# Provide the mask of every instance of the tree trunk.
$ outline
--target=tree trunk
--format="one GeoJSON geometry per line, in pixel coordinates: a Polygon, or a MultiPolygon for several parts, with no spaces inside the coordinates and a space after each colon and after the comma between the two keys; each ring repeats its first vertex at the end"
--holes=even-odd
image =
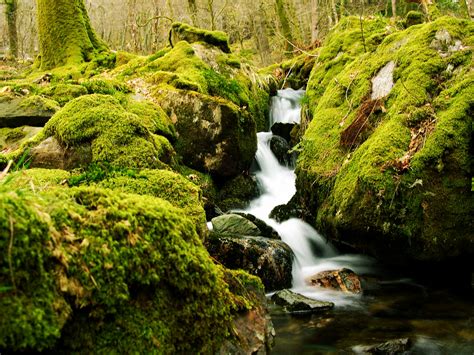
{"type": "Polygon", "coordinates": [[[281,27],[282,33],[286,40],[286,48],[287,52],[292,52],[293,50],[292,42],[293,42],[291,27],[290,26],[286,11],[284,0],[276,0],[276,9],[279,20],[281,27]]]}
{"type": "Polygon", "coordinates": [[[197,18],[198,11],[197,7],[196,2],[195,0],[188,0],[188,8],[192,23],[193,26],[198,27],[199,27],[199,24],[197,18]]]}
{"type": "Polygon", "coordinates": [[[319,25],[320,19],[319,14],[320,10],[318,4],[318,0],[311,0],[311,43],[315,43],[319,38],[320,37],[319,32],[319,25]]]}
{"type": "Polygon", "coordinates": [[[396,18],[396,12],[397,14],[396,7],[396,0],[391,0],[392,12],[392,18],[396,18]]]}
{"type": "Polygon", "coordinates": [[[84,0],[37,0],[39,41],[40,47],[39,65],[40,69],[45,70],[65,65],[75,65],[90,61],[100,52],[108,50],[106,44],[98,38],[91,26],[89,18],[84,4],[84,0]]]}
{"type": "Polygon", "coordinates": [[[467,9],[467,12],[470,18],[470,19],[474,19],[474,1],[472,0],[465,0],[465,4],[467,9]]]}
{"type": "Polygon", "coordinates": [[[6,6],[5,11],[8,29],[9,47],[9,54],[13,57],[18,57],[18,43],[17,20],[17,14],[18,4],[17,0],[6,0],[6,6]]]}

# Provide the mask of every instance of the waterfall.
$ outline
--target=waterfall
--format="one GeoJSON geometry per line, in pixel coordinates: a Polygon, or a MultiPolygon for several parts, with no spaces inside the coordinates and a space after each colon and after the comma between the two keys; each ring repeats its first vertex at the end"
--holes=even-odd
{"type": "MultiPolygon", "coordinates": [[[[270,149],[270,141],[273,135],[271,132],[259,132],[258,137],[258,147],[256,155],[256,160],[260,168],[256,175],[262,194],[250,203],[249,207],[244,212],[249,213],[264,221],[278,232],[284,242],[290,246],[296,256],[293,265],[293,287],[295,291],[310,297],[334,302],[337,306],[354,305],[355,300],[358,296],[350,295],[345,293],[321,289],[312,288],[306,285],[304,279],[321,271],[339,269],[344,267],[349,268],[358,273],[366,272],[370,269],[371,263],[370,259],[359,255],[339,255],[334,247],[329,243],[310,225],[295,217],[280,224],[268,216],[275,206],[287,203],[296,192],[295,182],[296,178],[293,170],[280,164],[270,149]]],[[[300,101],[304,94],[304,90],[297,90],[287,89],[278,91],[277,95],[272,98],[270,123],[300,123],[300,101]]]]}

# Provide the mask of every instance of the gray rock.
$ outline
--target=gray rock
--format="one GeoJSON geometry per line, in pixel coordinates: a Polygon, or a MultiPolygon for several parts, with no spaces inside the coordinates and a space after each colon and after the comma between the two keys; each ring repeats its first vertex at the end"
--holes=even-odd
{"type": "Polygon", "coordinates": [[[371,99],[373,100],[380,99],[389,95],[394,85],[393,77],[393,73],[396,65],[394,61],[390,61],[384,66],[372,80],[372,90],[371,99]]]}
{"type": "Polygon", "coordinates": [[[331,309],[334,307],[334,303],[315,300],[293,292],[293,291],[287,289],[276,292],[271,298],[275,303],[283,307],[286,311],[290,313],[309,312],[314,313],[319,312],[323,312],[331,309]]]}
{"type": "Polygon", "coordinates": [[[352,347],[352,351],[357,354],[383,354],[392,355],[404,353],[410,350],[411,346],[411,342],[409,338],[403,338],[399,339],[390,340],[386,342],[378,344],[372,345],[360,345],[352,347]]]}
{"type": "Polygon", "coordinates": [[[30,153],[31,157],[31,161],[30,168],[40,168],[55,169],[70,170],[76,168],[83,167],[91,163],[92,159],[92,150],[90,144],[85,144],[78,147],[64,147],[53,137],[49,137],[35,147],[31,149],[30,153]]]}
{"type": "Polygon", "coordinates": [[[294,255],[290,247],[282,241],[260,237],[229,235],[220,234],[212,231],[207,241],[207,248],[211,256],[228,268],[233,269],[242,269],[260,278],[265,287],[266,292],[291,287],[292,279],[292,266],[294,255]]]}
{"type": "Polygon", "coordinates": [[[18,98],[7,96],[0,96],[0,127],[8,127],[12,128],[26,126],[40,127],[44,126],[59,108],[53,105],[54,101],[41,98],[36,96],[37,100],[32,97],[28,98],[18,98]],[[46,100],[50,105],[44,105],[46,100]]]}
{"type": "Polygon", "coordinates": [[[249,169],[254,158],[257,148],[256,123],[246,110],[240,108],[231,102],[191,91],[169,89],[171,90],[160,90],[156,93],[159,97],[159,103],[175,123],[175,127],[178,133],[178,140],[175,146],[177,153],[181,155],[185,164],[197,170],[217,176],[226,178],[236,176],[249,169]]]}
{"type": "Polygon", "coordinates": [[[245,218],[255,224],[259,229],[261,233],[260,235],[267,238],[281,240],[281,238],[276,230],[267,224],[267,223],[251,214],[237,212],[234,214],[237,214],[245,218]]]}
{"type": "Polygon", "coordinates": [[[261,231],[255,224],[251,222],[247,219],[239,215],[235,214],[226,214],[221,216],[216,217],[211,220],[213,226],[213,230],[217,233],[224,234],[235,234],[245,236],[261,236],[261,231]]]}
{"type": "Polygon", "coordinates": [[[442,30],[437,31],[433,40],[430,45],[430,47],[437,50],[441,57],[446,57],[453,53],[464,49],[461,40],[453,40],[449,32],[445,29],[440,29],[442,30]]]}

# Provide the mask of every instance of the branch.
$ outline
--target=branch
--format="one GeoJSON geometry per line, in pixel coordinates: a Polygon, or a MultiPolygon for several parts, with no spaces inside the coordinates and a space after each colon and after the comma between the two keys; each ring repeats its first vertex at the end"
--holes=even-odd
{"type": "Polygon", "coordinates": [[[300,48],[296,45],[290,41],[288,39],[278,32],[275,33],[286,41],[294,48],[306,55],[312,57],[319,57],[319,54],[313,54],[306,51],[301,48],[300,48]]]}
{"type": "Polygon", "coordinates": [[[174,20],[167,16],[161,15],[159,16],[155,16],[147,20],[146,21],[145,23],[141,24],[139,24],[138,19],[137,17],[136,24],[138,27],[144,27],[148,25],[151,21],[161,19],[165,19],[171,21],[169,22],[174,22],[174,20]]]}

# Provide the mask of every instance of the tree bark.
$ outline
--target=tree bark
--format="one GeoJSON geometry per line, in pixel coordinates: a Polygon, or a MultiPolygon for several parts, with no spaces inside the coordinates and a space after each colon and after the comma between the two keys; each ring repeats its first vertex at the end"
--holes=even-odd
{"type": "Polygon", "coordinates": [[[85,6],[84,0],[37,0],[39,41],[40,47],[39,68],[45,70],[66,65],[75,65],[90,61],[99,53],[108,50],[106,44],[100,40],[92,28],[90,22],[85,6]]]}
{"type": "Polygon", "coordinates": [[[320,35],[319,34],[319,25],[320,19],[319,14],[320,10],[319,7],[318,0],[311,0],[311,42],[315,44],[315,41],[319,40],[320,35]]]}
{"type": "Polygon", "coordinates": [[[17,14],[18,4],[17,0],[6,0],[5,4],[6,6],[5,11],[7,23],[8,30],[9,46],[9,55],[13,57],[18,57],[18,43],[17,20],[17,14]]]}
{"type": "Polygon", "coordinates": [[[392,18],[396,18],[396,12],[397,14],[396,5],[396,0],[391,0],[392,12],[392,18]]]}
{"type": "Polygon", "coordinates": [[[198,11],[197,7],[196,2],[195,0],[188,0],[188,8],[192,23],[193,26],[198,27],[199,27],[199,24],[197,18],[198,11]]]}
{"type": "Polygon", "coordinates": [[[281,27],[282,33],[286,40],[286,48],[287,52],[292,52],[293,48],[291,43],[293,42],[292,33],[289,21],[287,15],[284,0],[276,0],[276,9],[279,20],[281,27]]]}

